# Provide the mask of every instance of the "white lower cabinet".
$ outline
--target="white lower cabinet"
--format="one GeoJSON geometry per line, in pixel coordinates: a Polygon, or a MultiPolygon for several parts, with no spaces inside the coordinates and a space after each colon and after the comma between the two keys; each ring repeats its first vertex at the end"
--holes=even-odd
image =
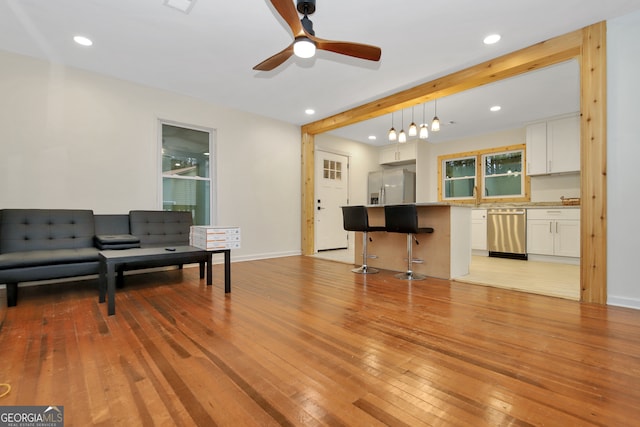
{"type": "Polygon", "coordinates": [[[580,257],[580,210],[575,208],[561,208],[557,209],[527,209],[527,253],[532,254],[568,257],[580,257]]]}
{"type": "Polygon", "coordinates": [[[472,249],[486,251],[487,249],[487,209],[472,209],[472,225],[471,229],[472,235],[471,234],[472,249]]]}

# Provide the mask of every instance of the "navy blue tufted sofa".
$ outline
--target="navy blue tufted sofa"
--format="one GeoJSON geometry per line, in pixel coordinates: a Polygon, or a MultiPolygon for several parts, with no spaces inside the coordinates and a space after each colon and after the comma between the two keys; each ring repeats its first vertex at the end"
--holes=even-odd
{"type": "MultiPolygon", "coordinates": [[[[190,212],[150,211],[139,210],[117,215],[95,215],[92,210],[44,209],[2,209],[0,213],[0,284],[6,284],[8,306],[15,306],[17,302],[18,284],[22,282],[28,282],[99,274],[99,253],[101,249],[126,249],[135,247],[172,246],[188,245],[192,218],[190,212]]],[[[152,265],[139,265],[135,268],[155,267],[152,265]]]]}

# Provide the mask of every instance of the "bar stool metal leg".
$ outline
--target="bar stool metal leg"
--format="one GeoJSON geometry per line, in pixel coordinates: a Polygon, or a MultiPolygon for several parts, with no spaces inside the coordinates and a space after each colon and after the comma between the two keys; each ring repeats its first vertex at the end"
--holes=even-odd
{"type": "Polygon", "coordinates": [[[412,272],[412,265],[414,261],[412,252],[413,242],[413,234],[407,233],[407,271],[403,273],[397,273],[394,277],[405,280],[423,280],[427,277],[422,274],[412,272]]]}
{"type": "Polygon", "coordinates": [[[352,270],[352,272],[362,274],[374,274],[379,272],[379,270],[371,267],[368,267],[367,263],[367,259],[369,258],[367,249],[368,239],[368,232],[364,231],[363,233],[363,257],[362,266],[358,268],[352,270]]]}

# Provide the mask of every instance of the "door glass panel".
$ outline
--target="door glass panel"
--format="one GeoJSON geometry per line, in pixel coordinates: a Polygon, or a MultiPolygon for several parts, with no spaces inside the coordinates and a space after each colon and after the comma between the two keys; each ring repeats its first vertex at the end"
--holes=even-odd
{"type": "Polygon", "coordinates": [[[342,180],[342,162],[330,160],[324,160],[323,165],[323,175],[324,179],[334,180],[338,180],[338,181],[342,180]]]}

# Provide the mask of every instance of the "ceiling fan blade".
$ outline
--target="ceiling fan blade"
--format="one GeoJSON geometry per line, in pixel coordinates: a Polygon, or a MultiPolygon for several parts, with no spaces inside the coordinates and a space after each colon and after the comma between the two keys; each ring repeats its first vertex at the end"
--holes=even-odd
{"type": "Polygon", "coordinates": [[[357,43],[321,39],[313,36],[309,36],[316,44],[317,49],[329,51],[336,53],[359,58],[372,61],[379,61],[381,56],[381,49],[375,46],[357,43]]]}
{"type": "Polygon", "coordinates": [[[300,36],[305,35],[305,32],[303,28],[295,6],[291,0],[271,0],[272,4],[281,17],[286,21],[290,28],[294,36],[294,38],[300,36]]]}
{"type": "Polygon", "coordinates": [[[280,65],[286,61],[290,57],[294,54],[293,47],[293,43],[286,48],[278,53],[263,61],[259,64],[253,67],[254,70],[263,71],[268,71],[272,70],[280,65]]]}

